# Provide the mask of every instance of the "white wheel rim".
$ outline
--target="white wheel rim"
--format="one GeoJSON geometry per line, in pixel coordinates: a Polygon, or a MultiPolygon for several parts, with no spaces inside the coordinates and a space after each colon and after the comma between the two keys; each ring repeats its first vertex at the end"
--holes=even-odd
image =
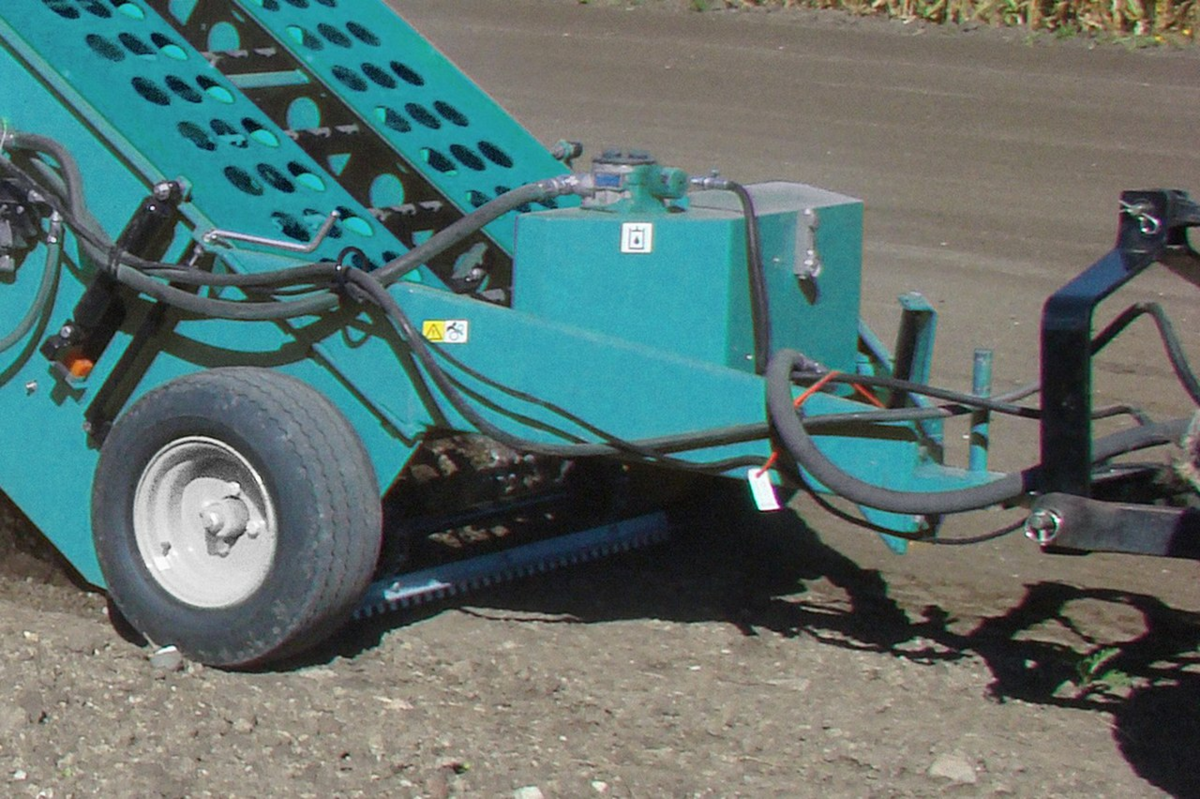
{"type": "Polygon", "coordinates": [[[151,576],[177,600],[201,608],[220,608],[235,605],[253,594],[263,583],[274,561],[277,543],[276,516],[262,476],[238,451],[218,440],[199,436],[177,439],[158,451],[144,469],[134,495],[133,526],[140,555],[151,576]]]}

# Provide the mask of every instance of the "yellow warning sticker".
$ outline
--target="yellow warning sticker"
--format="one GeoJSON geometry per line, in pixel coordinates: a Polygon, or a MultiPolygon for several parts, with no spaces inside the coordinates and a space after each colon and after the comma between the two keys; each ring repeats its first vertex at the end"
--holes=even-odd
{"type": "Polygon", "coordinates": [[[422,324],[422,336],[432,343],[458,344],[466,344],[469,339],[469,321],[464,319],[451,319],[449,320],[424,320],[422,324]]]}

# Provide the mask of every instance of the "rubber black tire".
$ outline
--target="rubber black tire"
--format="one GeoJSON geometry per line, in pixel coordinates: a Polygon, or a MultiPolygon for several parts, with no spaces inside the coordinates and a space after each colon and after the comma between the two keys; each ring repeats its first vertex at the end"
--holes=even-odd
{"type": "Polygon", "coordinates": [[[378,560],[381,542],[381,504],[374,470],[361,441],[342,413],[322,394],[295,378],[268,369],[233,367],[205,371],[178,378],[146,394],[116,421],[102,448],[93,483],[92,518],[95,547],[110,596],[130,623],[157,646],[173,644],[192,660],[229,669],[257,666],[295,654],[320,642],[345,623],[366,590],[378,560]],[[236,450],[261,476],[276,512],[277,546],[264,580],[251,594],[232,606],[206,608],[183,602],[152,575],[139,551],[132,518],[139,479],[156,454],[171,442],[194,436],[212,438],[236,450]]]}

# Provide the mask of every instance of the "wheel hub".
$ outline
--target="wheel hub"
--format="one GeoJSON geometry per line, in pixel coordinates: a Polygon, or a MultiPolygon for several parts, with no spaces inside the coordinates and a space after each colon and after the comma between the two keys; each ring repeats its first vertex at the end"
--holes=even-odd
{"type": "MultiPolygon", "coordinates": [[[[250,533],[250,511],[246,504],[240,497],[240,486],[230,483],[232,494],[218,501],[211,501],[202,506],[199,514],[202,526],[206,534],[206,541],[209,554],[225,557],[241,536],[250,533]]],[[[261,523],[257,523],[254,525],[256,533],[261,523]]]]}
{"type": "Polygon", "coordinates": [[[144,565],[160,586],[179,600],[200,607],[217,608],[231,606],[249,597],[264,581],[273,563],[276,549],[275,513],[263,477],[243,455],[226,443],[206,437],[186,437],[165,445],[146,465],[136,490],[133,517],[135,534],[144,565]]]}

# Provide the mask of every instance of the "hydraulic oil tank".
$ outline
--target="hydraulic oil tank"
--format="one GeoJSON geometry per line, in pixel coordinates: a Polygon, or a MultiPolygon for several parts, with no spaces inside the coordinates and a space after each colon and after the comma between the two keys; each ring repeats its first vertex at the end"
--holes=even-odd
{"type": "MultiPolygon", "coordinates": [[[[689,195],[686,206],[573,208],[525,214],[518,218],[514,266],[513,307],[551,320],[640,343],[712,364],[754,371],[754,351],[744,209],[732,192],[704,191],[689,195]]],[[[834,369],[853,370],[857,348],[861,279],[862,203],[852,198],[796,183],[774,182],[747,186],[759,227],[773,351],[785,346],[798,349],[834,369]]]]}

